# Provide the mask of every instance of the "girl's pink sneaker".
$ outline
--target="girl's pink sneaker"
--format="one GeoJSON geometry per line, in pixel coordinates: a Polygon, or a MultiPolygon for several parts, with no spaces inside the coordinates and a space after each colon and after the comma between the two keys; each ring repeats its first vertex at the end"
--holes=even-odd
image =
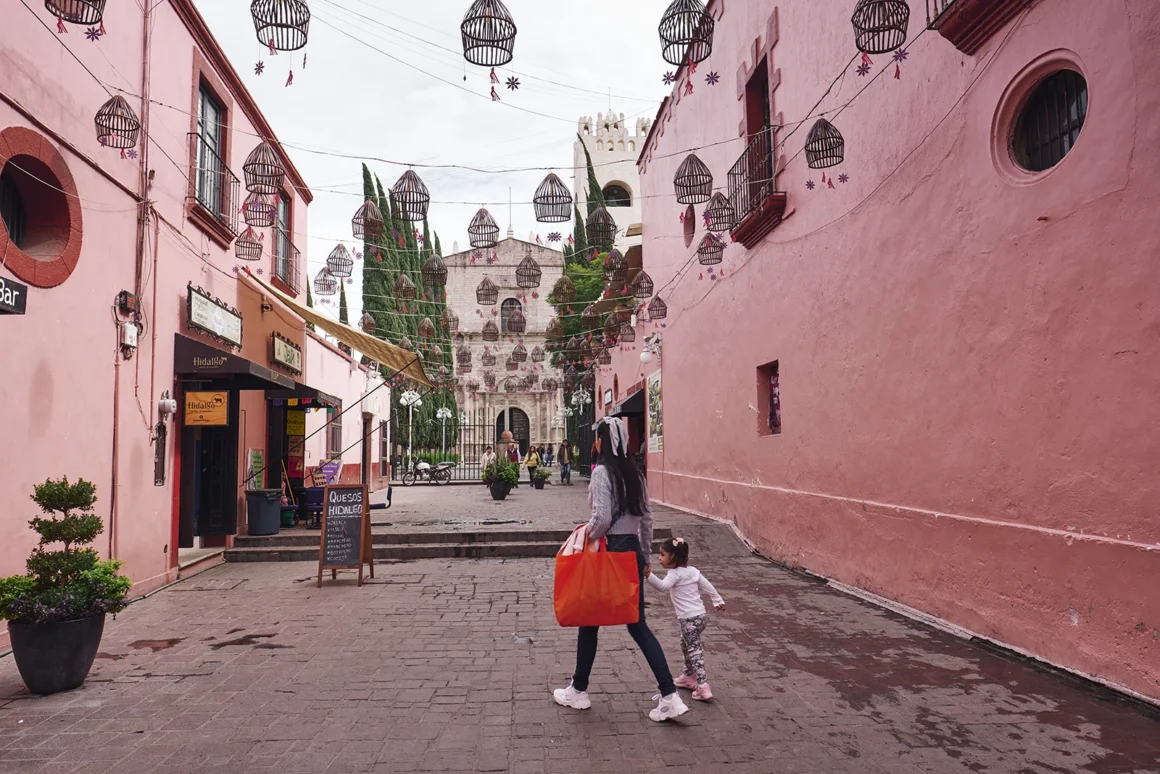
{"type": "Polygon", "coordinates": [[[674,679],[674,684],[678,687],[692,690],[696,688],[697,684],[695,678],[689,675],[682,675],[674,679]]]}
{"type": "Polygon", "coordinates": [[[714,699],[709,685],[707,682],[696,687],[692,694],[693,700],[708,701],[714,699]]]}

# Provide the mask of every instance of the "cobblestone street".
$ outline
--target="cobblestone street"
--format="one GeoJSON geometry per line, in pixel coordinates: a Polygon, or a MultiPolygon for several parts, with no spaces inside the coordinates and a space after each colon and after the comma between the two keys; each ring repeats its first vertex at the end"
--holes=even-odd
{"type": "MultiPolygon", "coordinates": [[[[695,703],[680,721],[657,725],[646,717],[655,688],[643,659],[623,629],[604,631],[593,677],[591,711],[577,712],[554,705],[549,690],[566,684],[573,663],[575,632],[558,628],[552,612],[552,560],[425,560],[379,565],[370,584],[358,589],[350,571],[316,589],[314,563],[224,564],[139,601],[107,625],[101,652],[84,688],[42,699],[26,694],[11,657],[0,659],[0,772],[35,774],[270,772],[667,772],[916,774],[920,772],[1160,772],[1160,722],[1144,710],[943,632],[925,627],[750,555],[728,527],[660,508],[657,522],[692,542],[693,559],[727,599],[727,610],[714,615],[706,634],[707,661],[716,701],[695,703]]],[[[481,488],[396,490],[392,521],[525,519],[554,526],[582,519],[585,487],[522,489],[495,506],[481,488]]],[[[649,589],[649,618],[673,666],[680,661],[678,630],[667,600],[649,589]]]]}

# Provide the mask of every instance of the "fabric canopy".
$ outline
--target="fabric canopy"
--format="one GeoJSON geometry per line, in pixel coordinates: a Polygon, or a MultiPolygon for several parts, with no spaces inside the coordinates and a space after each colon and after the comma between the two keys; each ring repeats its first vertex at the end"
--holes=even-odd
{"type": "Polygon", "coordinates": [[[341,342],[375,360],[392,370],[396,371],[422,385],[433,388],[416,354],[386,342],[320,314],[293,299],[248,272],[245,276],[262,291],[276,298],[305,320],[312,323],[318,328],[333,336],[341,342]]]}

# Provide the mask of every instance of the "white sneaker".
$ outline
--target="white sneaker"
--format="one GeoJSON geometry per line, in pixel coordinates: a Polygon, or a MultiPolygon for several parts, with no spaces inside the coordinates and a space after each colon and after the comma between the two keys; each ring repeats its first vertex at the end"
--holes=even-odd
{"type": "Polygon", "coordinates": [[[653,721],[660,722],[667,720],[674,719],[686,713],[688,709],[678,694],[675,692],[667,696],[663,697],[658,694],[652,698],[659,700],[658,706],[649,712],[649,716],[653,721]]]}
{"type": "Polygon", "coordinates": [[[554,690],[553,695],[554,699],[559,705],[580,710],[585,710],[591,708],[591,704],[587,691],[576,691],[571,684],[567,688],[554,690]]]}

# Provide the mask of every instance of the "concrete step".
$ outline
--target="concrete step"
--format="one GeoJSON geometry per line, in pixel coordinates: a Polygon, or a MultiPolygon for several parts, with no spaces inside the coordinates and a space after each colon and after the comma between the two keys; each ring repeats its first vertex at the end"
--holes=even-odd
{"type": "MultiPolygon", "coordinates": [[[[570,535],[570,530],[495,530],[491,531],[451,532],[409,532],[373,533],[372,544],[376,546],[420,544],[451,544],[470,545],[500,543],[552,543],[558,548],[570,535]]],[[[240,535],[235,538],[235,548],[283,548],[318,547],[320,530],[295,530],[268,536],[258,536],[240,535]]],[[[663,541],[671,536],[671,528],[655,529],[654,541],[663,541]]]]}

